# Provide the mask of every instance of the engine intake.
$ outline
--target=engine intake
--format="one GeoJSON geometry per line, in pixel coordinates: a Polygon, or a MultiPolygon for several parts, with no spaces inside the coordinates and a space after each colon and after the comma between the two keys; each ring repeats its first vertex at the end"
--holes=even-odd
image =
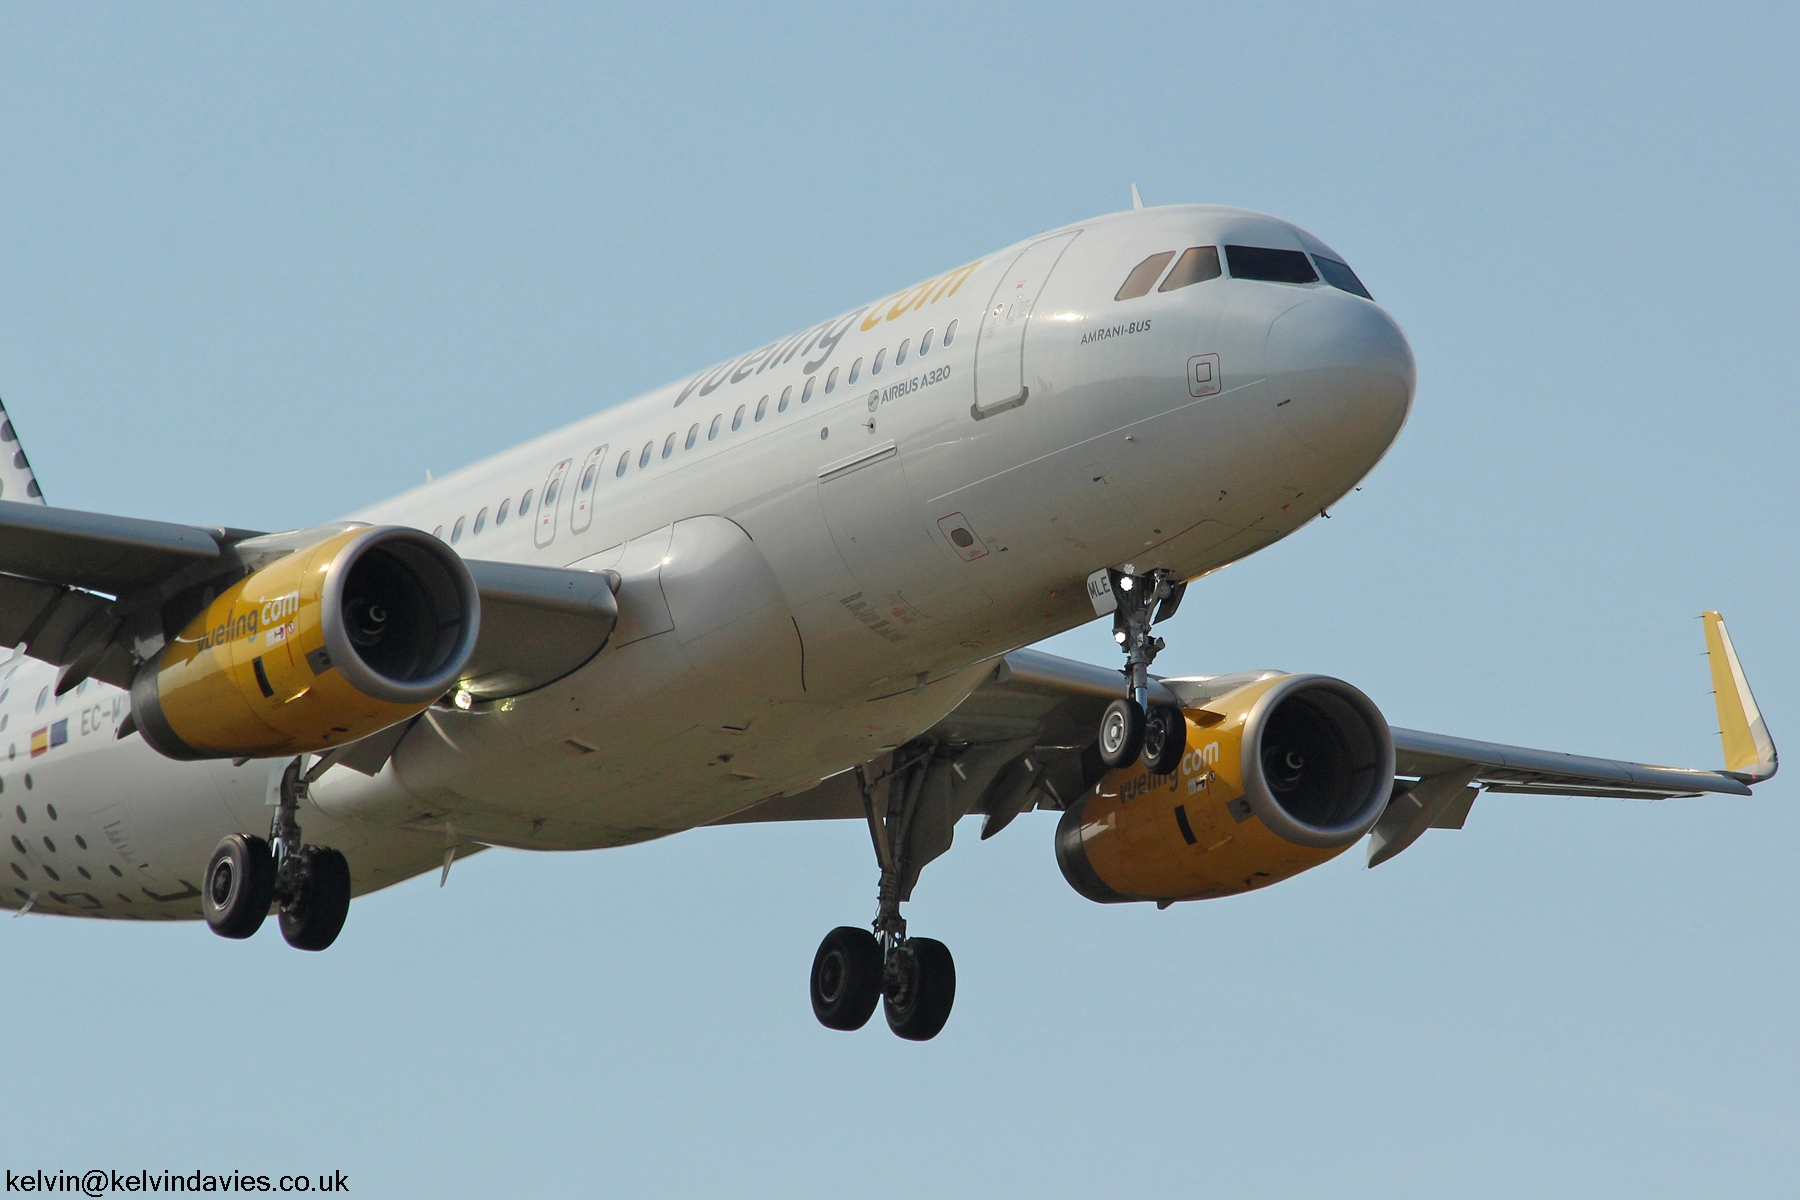
{"type": "Polygon", "coordinates": [[[1259,680],[1187,711],[1189,751],[1172,775],[1152,775],[1142,767],[1113,771],[1063,814],[1055,841],[1059,865],[1074,890],[1097,902],[1215,898],[1264,886],[1327,861],[1362,837],[1378,820],[1392,791],[1395,763],[1391,733],[1383,715],[1365,695],[1344,681],[1317,675],[1289,675],[1259,680]]]}
{"type": "Polygon", "coordinates": [[[1377,821],[1391,793],[1396,762],[1391,733],[1384,716],[1364,694],[1346,682],[1317,675],[1291,675],[1279,679],[1256,699],[1247,716],[1241,750],[1244,794],[1256,816],[1287,842],[1315,848],[1343,848],[1360,838],[1377,821]]]}
{"type": "Polygon", "coordinates": [[[462,559],[439,541],[417,530],[395,527],[363,527],[341,532],[279,559],[228,587],[139,670],[132,687],[133,716],[146,741],[168,757],[183,759],[283,755],[340,746],[412,716],[454,686],[475,645],[479,622],[479,593],[462,559]]]}

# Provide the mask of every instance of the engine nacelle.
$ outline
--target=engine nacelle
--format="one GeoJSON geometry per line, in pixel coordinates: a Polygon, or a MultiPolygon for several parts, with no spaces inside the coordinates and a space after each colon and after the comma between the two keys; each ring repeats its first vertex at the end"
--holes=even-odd
{"type": "Polygon", "coordinates": [[[480,597],[466,566],[452,550],[420,531],[396,527],[362,527],[339,533],[278,559],[227,588],[140,669],[131,688],[133,717],[148,744],[176,759],[275,756],[322,750],[363,737],[420,712],[453,686],[476,644],[480,597]]]}
{"type": "Polygon", "coordinates": [[[1363,693],[1343,681],[1316,675],[1289,675],[1260,680],[1186,711],[1189,749],[1173,775],[1152,775],[1141,767],[1113,771],[1065,812],[1057,828],[1056,851],[1059,865],[1074,890],[1097,902],[1200,900],[1243,892],[1293,876],[1332,858],[1362,837],[1378,820],[1392,791],[1396,757],[1386,719],[1363,693]]]}

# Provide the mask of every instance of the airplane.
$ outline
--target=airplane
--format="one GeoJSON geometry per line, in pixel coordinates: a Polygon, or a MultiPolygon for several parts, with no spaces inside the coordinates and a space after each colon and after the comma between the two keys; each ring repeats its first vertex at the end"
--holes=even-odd
{"type": "Polygon", "coordinates": [[[1234,207],[1135,207],[1030,237],[347,516],[291,531],[201,527],[48,506],[12,424],[0,414],[0,641],[17,647],[0,668],[1,904],[21,912],[146,920],[204,920],[224,938],[250,938],[272,911],[291,945],[318,952],[337,939],[353,899],[486,849],[607,849],[719,823],[838,819],[867,823],[878,870],[875,920],[826,934],[808,979],[814,1014],[828,1029],[860,1029],[880,1004],[893,1033],[922,1042],[942,1030],[955,1000],[955,962],[942,942],[910,934],[901,907],[967,815],[991,838],[1028,810],[1058,811],[1054,858],[1072,888],[1093,901],[1167,904],[1254,891],[1322,864],[1367,837],[1369,866],[1389,861],[1432,828],[1460,828],[1480,792],[1652,798],[1749,793],[1777,770],[1777,752],[1719,614],[1703,623],[1726,763],[1720,770],[1650,766],[1394,728],[1352,683],[1316,674],[1251,671],[1167,679],[1151,670],[1189,583],[1271,546],[1325,513],[1369,473],[1401,432],[1415,395],[1410,343],[1340,254],[1291,222],[1234,207]],[[1031,650],[1032,643],[1094,620],[1110,620],[1124,662],[1111,669],[1031,650]]]}

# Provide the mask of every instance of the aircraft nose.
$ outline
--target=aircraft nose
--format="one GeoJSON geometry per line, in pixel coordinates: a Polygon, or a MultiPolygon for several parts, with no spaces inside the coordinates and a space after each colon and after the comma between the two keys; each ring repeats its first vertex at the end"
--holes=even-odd
{"type": "Polygon", "coordinates": [[[1334,458],[1373,464],[1392,443],[1408,415],[1416,383],[1416,369],[1410,346],[1396,323],[1378,306],[1347,295],[1328,294],[1315,297],[1281,314],[1271,324],[1267,347],[1268,376],[1280,418],[1290,433],[1308,447],[1334,458]]]}

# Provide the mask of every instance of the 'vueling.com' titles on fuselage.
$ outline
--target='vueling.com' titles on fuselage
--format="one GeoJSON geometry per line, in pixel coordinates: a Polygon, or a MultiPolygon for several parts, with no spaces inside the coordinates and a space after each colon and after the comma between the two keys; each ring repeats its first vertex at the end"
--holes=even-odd
{"type": "Polygon", "coordinates": [[[906,289],[881,302],[832,319],[696,375],[677,394],[673,403],[677,408],[694,393],[703,399],[726,382],[735,384],[781,366],[800,356],[807,358],[802,368],[804,374],[813,375],[827,363],[845,333],[861,318],[859,328],[865,334],[884,321],[895,321],[948,297],[954,297],[968,277],[981,265],[979,261],[906,289]]]}

